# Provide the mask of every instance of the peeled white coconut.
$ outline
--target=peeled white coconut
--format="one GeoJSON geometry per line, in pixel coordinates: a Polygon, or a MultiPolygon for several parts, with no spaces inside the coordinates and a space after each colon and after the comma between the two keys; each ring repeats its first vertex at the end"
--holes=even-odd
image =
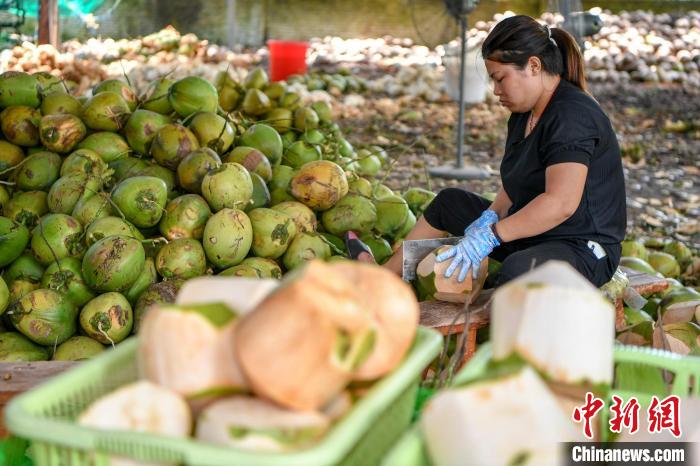
{"type": "MultiPolygon", "coordinates": [[[[188,437],[191,429],[192,421],[190,410],[186,402],[175,392],[147,381],[140,381],[122,387],[98,399],[89,406],[78,418],[78,424],[96,429],[129,431],[162,435],[184,438],[188,437]]],[[[111,457],[109,465],[114,466],[160,466],[164,463],[148,463],[120,457],[111,457]]]]}
{"type": "Polygon", "coordinates": [[[244,316],[237,325],[234,342],[236,354],[250,386],[256,394],[291,409],[310,410],[320,409],[342,390],[351,379],[354,371],[367,359],[373,348],[376,334],[373,316],[363,306],[355,285],[337,270],[319,260],[314,260],[289,275],[282,284],[251,312],[244,316]]]}
{"type": "Polygon", "coordinates": [[[190,399],[240,392],[246,390],[245,378],[236,360],[233,347],[234,331],[238,315],[227,306],[222,304],[201,304],[199,305],[164,305],[154,306],[144,319],[139,334],[139,368],[144,378],[170,389],[190,399]]]}
{"type": "Polygon", "coordinates": [[[433,296],[435,300],[458,303],[473,302],[478,296],[488,274],[488,259],[484,259],[480,265],[477,279],[473,280],[471,269],[462,282],[458,282],[459,269],[449,278],[444,277],[444,273],[451,264],[450,260],[439,262],[435,261],[438,255],[452,246],[442,246],[428,254],[418,265],[416,270],[417,284],[420,291],[427,296],[433,296]]]}
{"type": "Polygon", "coordinates": [[[428,404],[422,414],[421,429],[433,464],[443,466],[491,465],[496,466],[513,464],[539,466],[565,464],[560,442],[581,441],[582,435],[569,420],[570,414],[563,411],[555,397],[532,368],[526,366],[517,373],[498,379],[475,383],[464,388],[457,388],[440,392],[428,404]]]}
{"type": "Polygon", "coordinates": [[[240,315],[244,314],[255,308],[269,293],[279,285],[279,281],[272,279],[259,279],[239,277],[206,276],[187,280],[179,291],[176,300],[176,304],[183,305],[221,302],[233,309],[240,315]]]}
{"type": "Polygon", "coordinates": [[[494,360],[504,359],[515,353],[544,373],[553,381],[574,384],[588,382],[592,384],[611,383],[613,375],[613,347],[615,335],[615,312],[613,307],[593,285],[568,264],[560,261],[550,261],[501,287],[494,294],[491,319],[491,336],[494,360]]]}
{"type": "Polygon", "coordinates": [[[218,401],[208,406],[198,418],[195,436],[198,440],[237,448],[271,452],[280,452],[291,451],[306,447],[318,440],[328,430],[330,423],[327,417],[317,411],[291,411],[262,400],[250,397],[237,396],[218,401]]]}
{"type": "Polygon", "coordinates": [[[339,271],[352,282],[358,291],[361,306],[371,313],[376,323],[377,332],[374,348],[368,358],[355,373],[353,378],[357,380],[371,380],[379,378],[393,370],[403,359],[414,339],[418,327],[420,310],[415,295],[410,286],[393,273],[382,267],[353,261],[343,261],[331,265],[335,270],[339,271]]]}

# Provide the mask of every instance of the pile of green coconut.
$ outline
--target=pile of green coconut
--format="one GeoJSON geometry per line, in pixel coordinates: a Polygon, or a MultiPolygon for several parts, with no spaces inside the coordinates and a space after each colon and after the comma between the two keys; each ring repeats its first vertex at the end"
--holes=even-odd
{"type": "Polygon", "coordinates": [[[224,72],[212,83],[194,75],[176,81],[163,77],[139,91],[125,81],[110,78],[94,87],[90,96],[72,96],[60,80],[44,73],[6,72],[0,76],[0,206],[0,268],[0,361],[75,360],[87,358],[121,341],[137,330],[142,317],[151,304],[172,302],[184,281],[201,275],[227,275],[275,279],[312,259],[333,260],[346,254],[341,236],[349,229],[360,233],[380,263],[392,254],[392,245],[406,235],[434,194],[418,187],[396,194],[377,177],[390,166],[390,157],[382,146],[353,147],[333,120],[330,106],[324,102],[306,103],[283,82],[270,82],[262,69],[255,69],[240,83],[224,72]]]}
{"type": "Polygon", "coordinates": [[[700,271],[700,256],[693,256],[693,251],[685,244],[676,240],[666,241],[655,238],[644,240],[627,240],[623,242],[621,265],[637,271],[665,278],[669,286],[664,290],[647,297],[646,301],[638,301],[639,306],[625,306],[625,327],[618,335],[618,341],[629,344],[662,348],[683,354],[691,354],[700,355],[700,300],[700,293],[697,288],[700,271]]]}

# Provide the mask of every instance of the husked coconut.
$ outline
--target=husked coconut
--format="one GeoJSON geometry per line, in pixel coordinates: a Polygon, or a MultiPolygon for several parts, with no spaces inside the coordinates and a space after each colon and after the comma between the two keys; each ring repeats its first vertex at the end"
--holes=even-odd
{"type": "Polygon", "coordinates": [[[565,463],[560,442],[581,441],[582,435],[569,420],[570,415],[561,409],[556,398],[532,368],[526,366],[517,373],[493,380],[477,382],[464,388],[455,388],[438,393],[428,404],[423,412],[420,425],[433,464],[442,466],[495,465],[506,465],[557,466],[565,463]]]}
{"type": "Polygon", "coordinates": [[[353,261],[344,261],[331,264],[332,269],[339,271],[353,283],[357,290],[362,308],[368,311],[374,317],[377,332],[373,351],[352,377],[357,380],[370,380],[378,378],[392,371],[402,360],[414,340],[418,325],[420,311],[415,295],[409,285],[391,272],[380,266],[353,261]]]}
{"type": "Polygon", "coordinates": [[[435,261],[438,255],[452,246],[441,246],[427,255],[418,265],[416,270],[418,291],[426,298],[432,298],[436,300],[458,303],[472,302],[478,297],[488,273],[488,258],[484,259],[480,265],[477,279],[473,280],[471,269],[462,283],[458,281],[459,274],[457,270],[449,279],[443,275],[452,261],[448,260],[440,262],[435,261]]]}
{"type": "Polygon", "coordinates": [[[247,313],[259,303],[274,289],[279,285],[279,280],[238,277],[205,276],[190,279],[186,281],[178,293],[175,304],[184,305],[211,303],[222,303],[234,310],[240,315],[247,313]]]}
{"type": "Polygon", "coordinates": [[[195,437],[201,441],[243,449],[272,452],[282,452],[291,451],[307,447],[322,437],[329,427],[331,421],[324,415],[315,411],[294,411],[283,408],[266,401],[250,397],[236,396],[215,402],[207,407],[198,418],[195,437]]]}
{"type": "Polygon", "coordinates": [[[253,311],[245,315],[237,325],[234,344],[236,354],[253,391],[260,396],[292,409],[309,410],[318,409],[327,403],[342,390],[372,351],[375,339],[374,319],[370,312],[363,308],[356,286],[339,271],[319,260],[315,260],[287,276],[283,284],[264,299],[253,311]]]}
{"type": "Polygon", "coordinates": [[[568,264],[558,261],[550,261],[501,287],[494,294],[491,319],[491,335],[494,359],[499,360],[516,353],[546,375],[553,381],[574,384],[589,382],[593,384],[611,383],[613,374],[613,355],[615,312],[613,307],[596,288],[568,264]]]}
{"type": "Polygon", "coordinates": [[[224,304],[211,304],[187,305],[178,306],[170,305],[155,305],[144,318],[139,334],[138,362],[140,370],[144,378],[176,392],[190,399],[198,399],[216,395],[229,394],[246,390],[245,378],[236,360],[232,345],[237,314],[224,304]]]}
{"type": "MultiPolygon", "coordinates": [[[[118,430],[163,435],[184,438],[188,437],[191,431],[192,419],[188,405],[178,394],[170,390],[147,381],[138,381],[120,388],[94,401],[78,418],[78,425],[99,429],[110,430],[118,430]]],[[[109,465],[114,466],[165,466],[165,463],[148,463],[120,457],[110,457],[109,465]]]]}

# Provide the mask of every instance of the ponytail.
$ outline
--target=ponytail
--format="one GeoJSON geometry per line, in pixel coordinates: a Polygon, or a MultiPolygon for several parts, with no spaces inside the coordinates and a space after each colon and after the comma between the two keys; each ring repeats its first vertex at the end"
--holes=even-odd
{"type": "Polygon", "coordinates": [[[492,30],[482,44],[482,58],[498,62],[513,64],[521,69],[525,67],[530,57],[539,57],[544,71],[561,77],[572,83],[584,91],[588,93],[584,69],[584,61],[578,45],[572,35],[560,28],[550,28],[525,15],[516,15],[500,21],[492,30]]]}
{"type": "Polygon", "coordinates": [[[561,77],[574,84],[585,92],[588,92],[586,79],[585,75],[584,60],[580,50],[579,46],[572,35],[563,29],[559,28],[551,28],[552,37],[555,41],[562,57],[562,72],[561,77]]]}

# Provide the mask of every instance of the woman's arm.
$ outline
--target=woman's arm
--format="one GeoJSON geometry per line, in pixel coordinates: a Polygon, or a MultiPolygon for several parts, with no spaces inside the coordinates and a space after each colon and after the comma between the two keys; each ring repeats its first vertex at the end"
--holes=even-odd
{"type": "Polygon", "coordinates": [[[497,193],[496,197],[492,203],[489,208],[497,213],[500,219],[504,219],[508,215],[508,211],[512,203],[509,197],[502,186],[497,193]]]}
{"type": "MultiPolygon", "coordinates": [[[[578,208],[584,190],[588,167],[582,163],[567,162],[551,165],[546,170],[545,192],[537,197],[516,213],[503,219],[496,224],[496,231],[503,241],[507,242],[522,238],[532,237],[550,230],[567,220],[578,208]]],[[[494,203],[498,202],[498,195],[494,203]]]]}

